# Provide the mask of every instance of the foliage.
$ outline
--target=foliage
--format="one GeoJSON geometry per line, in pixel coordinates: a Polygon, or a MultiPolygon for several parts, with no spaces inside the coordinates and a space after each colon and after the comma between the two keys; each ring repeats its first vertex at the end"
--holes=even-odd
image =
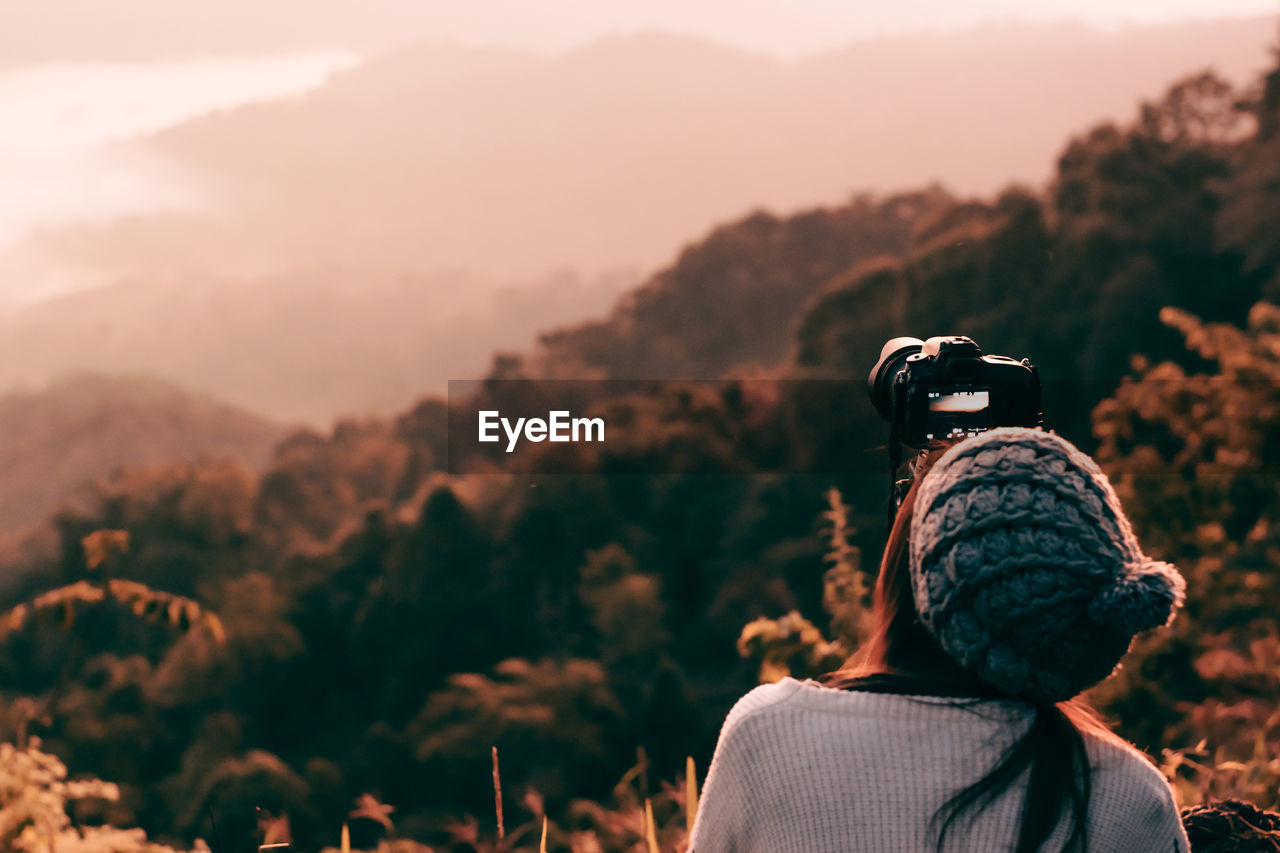
{"type": "Polygon", "coordinates": [[[775,682],[787,676],[806,678],[830,671],[838,666],[846,656],[837,644],[825,640],[821,631],[795,610],[780,618],[770,619],[761,616],[744,627],[739,639],[738,650],[742,656],[759,660],[759,679],[763,682],[775,682]]]}
{"type": "Polygon", "coordinates": [[[1248,114],[1242,107],[1239,95],[1231,85],[1209,70],[1181,80],[1172,86],[1159,104],[1147,103],[1140,108],[1139,124],[1147,135],[1169,144],[1226,143],[1236,142],[1246,136],[1248,114]]]}
{"type": "Polygon", "coordinates": [[[849,653],[867,639],[871,630],[871,588],[867,581],[867,574],[862,567],[860,549],[851,543],[850,507],[845,504],[839,490],[833,487],[827,490],[828,509],[822,515],[830,525],[829,533],[830,545],[826,560],[832,564],[824,576],[823,606],[832,616],[830,630],[844,653],[849,653]]]}
{"type": "Polygon", "coordinates": [[[1274,225],[1280,218],[1280,65],[1265,76],[1261,93],[1252,105],[1252,112],[1257,124],[1257,132],[1241,144],[1238,154],[1238,164],[1226,189],[1224,206],[1218,224],[1218,238],[1224,247],[1243,254],[1245,273],[1262,281],[1262,294],[1273,302],[1280,302],[1280,235],[1274,225]]]}
{"type": "Polygon", "coordinates": [[[1099,694],[1130,733],[1149,745],[1196,745],[1167,752],[1164,766],[1186,805],[1222,797],[1238,797],[1268,808],[1280,803],[1280,635],[1274,615],[1280,608],[1276,576],[1280,561],[1280,497],[1274,485],[1280,463],[1280,307],[1260,301],[1250,312],[1246,329],[1203,322],[1183,312],[1166,309],[1161,318],[1184,336],[1188,346],[1214,367],[1202,375],[1189,375],[1174,363],[1138,364],[1140,374],[1095,411],[1100,463],[1108,469],[1144,543],[1162,557],[1176,561],[1188,579],[1188,602],[1174,629],[1142,642],[1127,668],[1099,694]]]}
{"type": "Polygon", "coordinates": [[[676,263],[627,296],[609,318],[542,335],[536,363],[546,375],[607,378],[718,377],[743,364],[773,365],[784,358],[791,344],[792,323],[807,301],[829,278],[854,264],[882,256],[896,256],[905,251],[914,222],[951,202],[943,190],[933,188],[879,199],[859,195],[844,207],[808,212],[782,219],[760,211],[716,231],[700,244],[685,251],[676,263]]]}
{"type": "MultiPolygon", "coordinates": [[[[75,826],[67,807],[82,800],[118,801],[120,792],[116,785],[95,779],[67,780],[67,768],[59,759],[40,750],[38,740],[34,740],[21,749],[7,743],[0,743],[0,848],[25,853],[175,853],[171,847],[148,842],[144,831],[140,829],[125,830],[109,826],[75,826]]],[[[195,849],[208,853],[208,848],[199,842],[195,849]]]]}
{"type": "MultiPolygon", "coordinates": [[[[152,621],[163,620],[183,632],[198,626],[205,628],[219,642],[225,637],[221,621],[215,613],[205,610],[195,601],[186,597],[152,589],[145,584],[125,579],[106,578],[99,582],[82,580],[43,593],[27,604],[19,604],[0,615],[0,641],[24,627],[28,619],[55,612],[65,627],[70,628],[74,623],[77,604],[96,604],[112,601],[124,606],[138,616],[152,621]]],[[[129,540],[128,531],[101,529],[88,534],[82,541],[87,569],[94,571],[113,558],[127,554],[129,540]]]]}
{"type": "Polygon", "coordinates": [[[1183,809],[1182,816],[1184,825],[1187,830],[1191,848],[1198,853],[1272,853],[1280,847],[1280,814],[1261,811],[1251,804],[1237,800],[1227,799],[1202,806],[1183,809]]]}
{"type": "Polygon", "coordinates": [[[448,685],[432,695],[407,730],[413,752],[420,764],[425,783],[431,786],[439,800],[459,792],[465,768],[474,762],[486,743],[495,744],[505,756],[508,767],[520,768],[529,775],[516,777],[559,803],[576,791],[588,788],[584,778],[599,773],[622,712],[607,685],[604,670],[595,661],[580,660],[531,662],[517,657],[497,664],[491,676],[465,672],[450,677],[448,685]]]}
{"type": "Polygon", "coordinates": [[[870,631],[870,589],[861,565],[860,549],[850,543],[849,510],[838,489],[832,488],[827,491],[828,508],[822,515],[828,523],[829,549],[825,559],[832,564],[824,574],[823,606],[830,618],[831,641],[827,641],[821,631],[795,610],[778,619],[760,617],[744,627],[737,642],[740,655],[759,661],[759,678],[761,682],[775,682],[786,676],[805,678],[829,672],[840,666],[870,631]]]}
{"type": "MultiPolygon", "coordinates": [[[[238,466],[251,472],[260,469],[269,459],[271,448],[282,436],[282,427],[247,412],[152,377],[76,374],[50,383],[39,391],[0,393],[0,469],[5,472],[4,490],[0,490],[0,533],[18,534],[47,519],[49,515],[65,504],[84,504],[84,484],[109,477],[119,468],[139,468],[209,457],[237,460],[238,466]]],[[[14,348],[18,362],[32,367],[43,360],[36,353],[14,348]]],[[[12,340],[4,340],[0,349],[16,346],[12,340]]],[[[15,365],[4,364],[0,372],[15,365]]]]}

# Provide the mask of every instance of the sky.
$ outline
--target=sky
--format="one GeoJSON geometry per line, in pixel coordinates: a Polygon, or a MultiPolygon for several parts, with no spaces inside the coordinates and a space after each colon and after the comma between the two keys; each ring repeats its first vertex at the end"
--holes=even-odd
{"type": "Polygon", "coordinates": [[[161,60],[264,55],[328,49],[364,51],[412,41],[453,40],[471,44],[514,45],[553,53],[612,34],[662,30],[701,36],[731,45],[786,58],[842,47],[855,40],[926,30],[955,30],[993,21],[1081,22],[1104,28],[1203,17],[1238,17],[1280,13],[1280,0],[909,0],[265,0],[0,0],[0,67],[43,61],[161,60]]]}
{"type": "Polygon", "coordinates": [[[439,33],[465,41],[515,44],[542,49],[559,49],[612,32],[667,28],[787,57],[841,46],[853,40],[922,30],[963,28],[991,21],[1078,21],[1104,27],[1195,18],[1230,17],[1280,13],[1279,0],[1035,0],[968,0],[719,0],[480,0],[432,0],[424,17],[439,33]]]}
{"type": "Polygon", "coordinates": [[[159,69],[106,64],[44,66],[0,74],[0,102],[5,120],[0,123],[0,184],[7,188],[0,200],[0,248],[12,242],[21,226],[46,220],[63,221],[78,209],[92,209],[95,214],[125,212],[133,208],[185,203],[186,199],[172,191],[173,182],[151,181],[131,163],[116,162],[100,150],[103,144],[166,127],[205,111],[231,107],[252,99],[281,97],[305,91],[321,83],[331,72],[357,61],[352,53],[328,52],[268,59],[170,63],[159,69]]]}
{"type": "MultiPolygon", "coordinates": [[[[170,126],[204,112],[232,107],[253,100],[285,97],[306,91],[322,83],[330,73],[355,63],[359,58],[351,52],[329,51],[274,57],[176,62],[145,66],[120,63],[83,63],[36,66],[0,73],[0,187],[0,255],[11,248],[32,229],[47,225],[104,218],[142,211],[194,206],[199,203],[189,176],[175,173],[172,166],[113,149],[111,143],[170,126]]],[[[32,286],[38,275],[12,276],[14,258],[8,258],[10,275],[0,275],[0,307],[12,296],[11,279],[23,278],[22,290],[28,299],[45,295],[46,288],[32,286]]]]}
{"type": "MultiPolygon", "coordinates": [[[[683,33],[785,59],[842,48],[861,40],[924,31],[956,31],[991,23],[1074,21],[1103,29],[1188,19],[1280,15],[1280,0],[881,0],[269,0],[113,0],[0,0],[0,186],[0,256],[41,227],[200,203],[188,177],[122,152],[114,142],[163,128],[204,113],[252,101],[299,94],[321,84],[330,73],[359,61],[360,56],[398,43],[451,40],[462,43],[513,46],[554,54],[610,35],[652,31],[683,33]]],[[[24,259],[19,277],[34,293],[24,259]]],[[[6,301],[5,281],[0,280],[0,306],[6,301]]],[[[42,268],[43,256],[29,262],[42,268]]]]}

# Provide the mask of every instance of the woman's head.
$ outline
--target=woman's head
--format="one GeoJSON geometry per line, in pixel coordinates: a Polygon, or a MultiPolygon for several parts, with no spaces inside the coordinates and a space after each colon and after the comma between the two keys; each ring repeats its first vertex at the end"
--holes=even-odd
{"type": "Polygon", "coordinates": [[[910,565],[913,599],[921,621],[951,657],[1006,694],[1050,702],[1068,699],[1110,675],[1138,632],[1168,623],[1183,597],[1184,581],[1172,565],[1148,559],[1142,552],[1107,478],[1092,460],[1060,436],[1034,429],[1000,428],[961,442],[941,456],[919,486],[910,533],[910,565]]]}
{"type": "Polygon", "coordinates": [[[874,596],[875,631],[853,662],[855,671],[902,670],[925,676],[973,674],[1006,694],[1046,702],[1065,700],[1107,677],[1138,632],[1167,622],[1183,596],[1183,580],[1174,567],[1144,557],[1107,479],[1093,461],[1060,436],[1038,430],[1004,427],[956,443],[935,446],[923,457],[891,531],[874,596]]]}

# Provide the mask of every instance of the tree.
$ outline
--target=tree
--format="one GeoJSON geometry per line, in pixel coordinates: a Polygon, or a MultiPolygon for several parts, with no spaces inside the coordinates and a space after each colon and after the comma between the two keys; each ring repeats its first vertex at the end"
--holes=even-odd
{"type": "Polygon", "coordinates": [[[1242,108],[1240,96],[1231,84],[1210,69],[1183,79],[1172,85],[1160,102],[1145,102],[1140,109],[1139,125],[1144,133],[1163,142],[1176,145],[1203,144],[1229,144],[1239,140],[1248,127],[1247,114],[1242,108]]]}
{"type": "MultiPolygon", "coordinates": [[[[1227,187],[1226,201],[1217,222],[1217,232],[1223,248],[1243,254],[1243,271],[1261,282],[1262,294],[1273,302],[1280,301],[1280,230],[1275,226],[1280,220],[1280,64],[1266,76],[1261,94],[1251,106],[1257,127],[1256,135],[1242,144],[1235,175],[1227,187]]],[[[1275,54],[1280,60],[1280,47],[1275,54]]]]}
{"type": "Polygon", "coordinates": [[[1263,302],[1252,307],[1245,329],[1203,321],[1172,308],[1160,315],[1212,369],[1192,376],[1173,363],[1138,364],[1139,376],[1122,384],[1094,413],[1099,463],[1108,471],[1143,543],[1156,556],[1176,562],[1188,579],[1187,606],[1172,630],[1140,639],[1119,677],[1104,684],[1097,697],[1119,716],[1128,735],[1149,746],[1183,747],[1186,751],[1169,754],[1168,771],[1177,777],[1185,800],[1235,795],[1272,808],[1280,778],[1275,759],[1280,753],[1280,635],[1274,614],[1280,611],[1280,492],[1275,487],[1280,468],[1280,306],[1263,302]]]}

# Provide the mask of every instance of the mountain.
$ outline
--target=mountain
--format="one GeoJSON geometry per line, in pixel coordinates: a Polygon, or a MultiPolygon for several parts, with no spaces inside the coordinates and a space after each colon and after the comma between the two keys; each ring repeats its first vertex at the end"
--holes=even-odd
{"type": "Polygon", "coordinates": [[[913,234],[956,202],[945,190],[936,187],[877,199],[863,195],[838,208],[810,210],[783,218],[760,212],[714,230],[707,238],[686,248],[674,263],[625,296],[606,317],[541,334],[538,349],[528,365],[535,375],[622,378],[717,378],[742,365],[774,366],[783,360],[792,345],[797,321],[810,299],[832,279],[848,270],[903,256],[912,242],[913,234]]]}
{"type": "Polygon", "coordinates": [[[692,38],[660,34],[608,38],[553,56],[517,50],[431,43],[384,52],[301,98],[250,105],[188,122],[143,143],[203,177],[211,209],[131,217],[110,225],[62,229],[39,238],[43,247],[92,269],[125,274],[155,270],[285,269],[302,264],[466,270],[524,280],[565,265],[588,271],[621,266],[654,267],[711,226],[761,208],[779,211],[843,202],[854,190],[886,190],[938,180],[959,193],[988,193],[1012,181],[1043,183],[1064,136],[1096,120],[1126,117],[1139,99],[1156,96],[1168,81],[1210,65],[1237,83],[1264,67],[1276,29],[1273,17],[1100,30],[1077,25],[991,25],[956,33],[912,35],[867,42],[789,62],[692,38]]]}
{"type": "Polygon", "coordinates": [[[621,271],[587,280],[566,270],[520,285],[507,285],[460,273],[412,274],[370,270],[308,269],[285,274],[239,280],[193,275],[176,279],[154,277],[69,294],[0,319],[0,389],[47,382],[65,374],[86,371],[150,374],[280,421],[327,426],[336,416],[394,412],[426,393],[444,394],[448,380],[474,378],[485,373],[494,352],[531,347],[536,331],[605,310],[624,288],[634,284],[634,275],[621,271]]]}
{"type": "Polygon", "coordinates": [[[283,427],[228,405],[149,377],[113,377],[86,374],[64,379],[38,391],[10,393],[0,397],[0,534],[14,534],[44,519],[60,505],[74,498],[88,483],[102,479],[118,469],[201,458],[231,458],[254,470],[265,464],[275,443],[283,436],[283,427]]]}

